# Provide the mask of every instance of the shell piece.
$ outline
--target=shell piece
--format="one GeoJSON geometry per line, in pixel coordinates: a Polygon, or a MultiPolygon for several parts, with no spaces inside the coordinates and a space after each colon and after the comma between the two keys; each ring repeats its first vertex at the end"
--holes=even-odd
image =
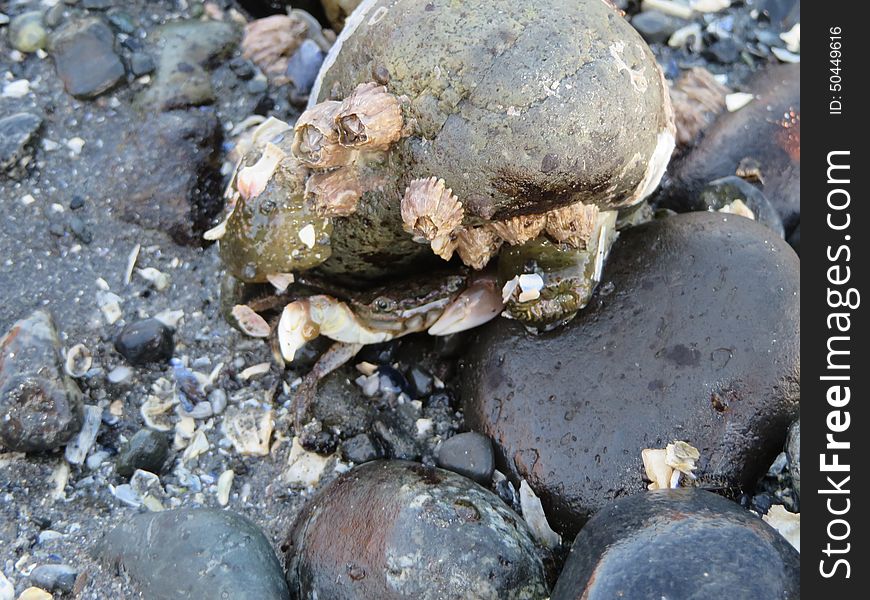
{"type": "Polygon", "coordinates": [[[242,455],[265,456],[269,454],[269,446],[273,429],[273,417],[271,408],[257,405],[246,405],[240,408],[232,407],[227,409],[227,413],[222,426],[223,433],[230,441],[238,453],[242,455]]]}
{"type": "Polygon", "coordinates": [[[295,277],[293,273],[276,273],[267,275],[266,278],[273,286],[278,293],[282,293],[295,281],[295,277]]]}
{"type": "Polygon", "coordinates": [[[397,97],[387,92],[386,87],[373,82],[359,84],[343,102],[340,110],[335,118],[339,133],[339,140],[342,145],[357,148],[363,147],[371,151],[385,151],[402,136],[403,122],[401,106],[397,97]]]}
{"type": "Polygon", "coordinates": [[[356,154],[355,151],[339,143],[339,131],[336,124],[336,118],[342,107],[342,103],[337,101],[325,101],[311,107],[301,114],[294,128],[294,137],[292,145],[292,154],[307,165],[313,168],[331,168],[346,165],[352,162],[356,154]]]}
{"type": "Polygon", "coordinates": [[[91,367],[92,363],[92,354],[88,347],[80,343],[73,346],[67,353],[65,363],[65,370],[68,375],[74,378],[78,378],[84,376],[91,367]]]}
{"type": "Polygon", "coordinates": [[[564,242],[581,249],[586,247],[595,229],[595,223],[599,210],[597,206],[580,203],[576,203],[547,213],[546,233],[557,241],[564,242]]]}
{"type": "Polygon", "coordinates": [[[542,232],[547,223],[547,215],[524,215],[501,221],[494,221],[488,224],[499,237],[511,245],[520,245],[530,240],[537,238],[542,232]]]}
{"type": "Polygon", "coordinates": [[[668,465],[666,461],[666,449],[642,449],[642,459],[647,478],[652,482],[647,486],[650,490],[670,488],[671,477],[673,473],[673,468],[668,465]]]}
{"type": "Polygon", "coordinates": [[[229,502],[232,485],[235,475],[234,471],[231,468],[221,473],[218,479],[217,486],[217,499],[220,506],[226,506],[229,502]]]}
{"type": "Polygon", "coordinates": [[[457,243],[456,251],[464,264],[477,270],[483,269],[497,253],[504,241],[490,229],[484,226],[479,227],[468,227],[459,232],[456,237],[457,243]]]}
{"type": "Polygon", "coordinates": [[[525,479],[521,479],[519,494],[523,517],[536,540],[545,547],[552,549],[558,547],[561,543],[561,536],[551,529],[548,522],[540,500],[528,484],[525,479]]]}
{"type": "Polygon", "coordinates": [[[446,185],[444,179],[430,178],[413,180],[407,188],[401,202],[401,213],[405,231],[423,240],[431,242],[440,237],[447,237],[454,233],[461,226],[464,213],[462,204],[446,185]]]}
{"type": "Polygon", "coordinates": [[[693,479],[696,477],[693,473],[697,466],[696,462],[700,457],[700,453],[698,449],[683,441],[676,441],[666,446],[666,462],[668,466],[693,479]]]}
{"type": "Polygon", "coordinates": [[[262,193],[281,161],[286,155],[283,150],[271,142],[267,142],[259,159],[254,165],[242,167],[236,174],[236,186],[242,198],[249,199],[262,193]]]}
{"type": "Polygon", "coordinates": [[[308,30],[306,22],[293,15],[274,15],[249,22],[245,27],[244,35],[241,45],[243,57],[253,61],[272,79],[279,79],[284,77],[289,59],[306,37],[308,30]]]}
{"type": "Polygon", "coordinates": [[[319,215],[327,217],[343,217],[351,215],[356,211],[358,202],[363,192],[358,173],[353,169],[345,167],[334,170],[312,174],[308,179],[305,186],[305,197],[313,201],[315,211],[319,215]]]}
{"type": "Polygon", "coordinates": [[[287,463],[287,467],[281,476],[284,482],[294,487],[301,487],[306,488],[315,486],[319,481],[331,458],[322,456],[312,452],[306,451],[299,442],[298,437],[293,437],[291,448],[287,463]]]}

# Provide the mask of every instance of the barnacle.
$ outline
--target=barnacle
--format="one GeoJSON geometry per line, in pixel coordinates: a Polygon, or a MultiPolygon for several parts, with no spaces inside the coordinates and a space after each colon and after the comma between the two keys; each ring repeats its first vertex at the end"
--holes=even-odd
{"type": "Polygon", "coordinates": [[[416,179],[409,184],[401,201],[401,214],[405,230],[421,240],[430,242],[434,253],[448,260],[456,247],[456,236],[464,215],[462,204],[446,185],[444,180],[431,177],[427,179],[416,179]]]}
{"type": "Polygon", "coordinates": [[[585,248],[594,232],[596,219],[599,212],[598,206],[589,205],[579,202],[549,212],[546,216],[546,233],[557,241],[567,243],[577,248],[585,248]]]}
{"type": "Polygon", "coordinates": [[[462,229],[456,236],[457,245],[456,250],[464,264],[477,270],[483,269],[497,253],[503,242],[496,234],[487,227],[480,226],[478,227],[470,227],[462,229]]]}
{"type": "Polygon", "coordinates": [[[388,92],[384,86],[371,82],[361,84],[343,101],[335,119],[339,132],[339,141],[343,146],[358,147],[365,146],[368,151],[385,151],[401,137],[403,129],[402,111],[398,98],[388,92]]]}
{"type": "Polygon", "coordinates": [[[488,225],[501,239],[512,245],[521,245],[528,241],[536,238],[540,235],[547,223],[547,217],[544,213],[543,215],[524,215],[511,218],[507,220],[490,222],[488,225]]]}
{"type": "Polygon", "coordinates": [[[294,128],[294,137],[292,145],[292,154],[311,168],[331,168],[345,165],[352,162],[355,152],[351,149],[339,143],[339,133],[336,123],[336,117],[342,106],[339,101],[325,101],[311,107],[300,115],[294,128]]]}
{"type": "Polygon", "coordinates": [[[311,174],[305,185],[305,193],[306,199],[311,199],[317,214],[323,216],[348,216],[356,212],[357,204],[363,192],[358,174],[355,169],[344,167],[335,170],[311,174]]]}

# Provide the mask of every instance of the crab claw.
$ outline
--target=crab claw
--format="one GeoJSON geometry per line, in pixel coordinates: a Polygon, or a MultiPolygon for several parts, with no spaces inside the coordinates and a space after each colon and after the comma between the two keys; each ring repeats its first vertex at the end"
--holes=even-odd
{"type": "Polygon", "coordinates": [[[320,334],[339,342],[367,345],[387,341],[393,338],[394,334],[388,331],[376,331],[365,326],[345,303],[329,296],[320,295],[309,297],[310,306],[309,312],[311,320],[317,324],[320,334]]]}
{"type": "Polygon", "coordinates": [[[320,332],[318,326],[310,317],[309,304],[308,300],[299,300],[286,305],[279,321],[277,329],[279,346],[281,354],[285,361],[292,362],[298,350],[308,342],[318,336],[320,332]]]}
{"type": "Polygon", "coordinates": [[[428,330],[429,335],[442,336],[467,330],[483,324],[496,317],[502,310],[504,305],[495,277],[485,276],[477,279],[448,306],[438,319],[428,330]]]}

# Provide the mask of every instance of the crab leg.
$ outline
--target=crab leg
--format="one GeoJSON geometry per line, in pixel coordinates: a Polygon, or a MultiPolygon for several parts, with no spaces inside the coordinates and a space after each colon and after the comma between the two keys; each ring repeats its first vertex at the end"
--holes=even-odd
{"type": "Polygon", "coordinates": [[[295,429],[297,436],[301,432],[303,424],[315,399],[316,390],[319,381],[352,359],[362,348],[363,344],[352,344],[340,342],[336,342],[320,357],[310,371],[303,378],[297,389],[293,400],[295,416],[295,429]]]}

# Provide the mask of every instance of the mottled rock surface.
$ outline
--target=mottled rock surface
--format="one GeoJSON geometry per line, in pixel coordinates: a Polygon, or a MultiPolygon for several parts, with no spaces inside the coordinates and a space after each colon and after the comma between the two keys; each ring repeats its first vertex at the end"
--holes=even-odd
{"type": "Polygon", "coordinates": [[[78,387],[63,371],[59,340],[51,314],[37,310],[30,317],[16,322],[0,340],[0,444],[12,450],[31,452],[52,450],[68,442],[80,429],[83,417],[82,396],[78,387]]]}
{"type": "Polygon", "coordinates": [[[108,562],[117,566],[138,584],[139,590],[145,597],[155,600],[174,600],[178,598],[253,598],[265,600],[287,600],[287,589],[278,560],[265,536],[249,519],[228,511],[213,509],[180,509],[154,513],[138,514],[119,525],[107,535],[100,548],[101,555],[108,562]]]}
{"type": "Polygon", "coordinates": [[[614,501],[601,510],[583,529],[577,537],[552,595],[552,600],[611,600],[617,598],[677,598],[681,600],[708,600],[714,598],[797,600],[800,596],[800,555],[779,533],[760,519],[732,502],[708,492],[691,489],[653,491],[614,501]]]}
{"type": "Polygon", "coordinates": [[[703,484],[739,489],[752,486],[781,450],[789,424],[797,417],[799,406],[799,261],[789,246],[768,229],[745,218],[711,213],[690,213],[652,222],[623,232],[614,247],[596,297],[569,325],[549,333],[534,336],[517,324],[500,318],[472,334],[472,346],[462,368],[466,425],[493,438],[499,465],[515,482],[524,477],[539,496],[554,527],[563,534],[574,534],[590,514],[612,499],[645,489],[641,452],[645,448],[662,448],[674,440],[684,440],[701,450],[697,473],[703,484]]]}
{"type": "Polygon", "coordinates": [[[309,501],[291,529],[285,546],[288,584],[293,598],[328,598],[332,600],[416,598],[422,600],[440,598],[522,599],[543,598],[547,595],[542,565],[524,521],[493,494],[457,474],[404,461],[377,461],[358,467],[335,480],[309,501]]]}

